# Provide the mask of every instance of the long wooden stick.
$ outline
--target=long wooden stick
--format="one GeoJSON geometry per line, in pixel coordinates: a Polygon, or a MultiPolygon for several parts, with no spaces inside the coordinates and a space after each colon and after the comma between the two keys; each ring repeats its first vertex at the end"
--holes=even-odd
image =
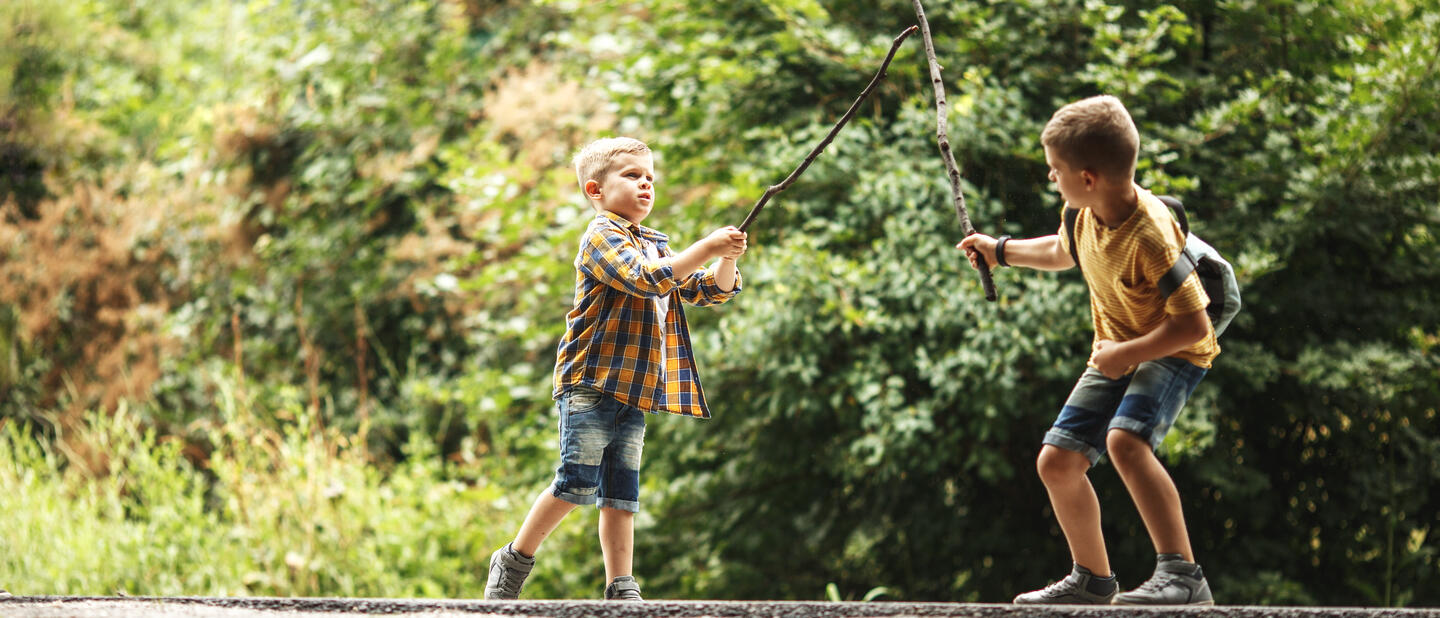
{"type": "MultiPolygon", "coordinates": [[[[952,189],[955,210],[965,237],[974,234],[975,230],[968,215],[961,186],[961,176],[953,156],[947,133],[947,106],[943,81],[928,23],[920,0],[912,0],[920,25],[936,101],[937,117],[937,139],[952,189]]],[[[995,301],[997,297],[989,266],[983,255],[971,249],[973,257],[977,260],[977,269],[987,301],[995,301]]]]}
{"type": "Polygon", "coordinates": [[[787,188],[802,174],[850,119],[856,114],[862,103],[871,93],[880,81],[885,78],[887,68],[903,41],[917,30],[918,26],[910,26],[895,39],[879,70],[842,118],[836,124],[825,138],[814,148],[800,165],[780,183],[769,187],[751,210],[738,229],[745,232],[772,196],[787,188]]]}

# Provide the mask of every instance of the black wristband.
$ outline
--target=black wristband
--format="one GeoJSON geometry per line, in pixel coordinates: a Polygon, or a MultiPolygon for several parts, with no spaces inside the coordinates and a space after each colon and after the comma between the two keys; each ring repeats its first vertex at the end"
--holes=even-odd
{"type": "Polygon", "coordinates": [[[998,266],[1007,267],[1011,266],[1007,262],[1005,258],[1004,250],[1006,242],[1011,239],[1011,235],[1003,235],[998,237],[995,249],[995,257],[998,266]]]}

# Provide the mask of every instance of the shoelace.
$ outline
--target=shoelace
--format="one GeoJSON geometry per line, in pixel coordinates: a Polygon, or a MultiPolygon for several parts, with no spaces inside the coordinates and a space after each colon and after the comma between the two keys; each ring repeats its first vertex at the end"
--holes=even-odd
{"type": "Polygon", "coordinates": [[[1053,583],[1044,589],[1044,595],[1052,597],[1063,596],[1075,592],[1077,589],[1076,583],[1069,577],[1068,577],[1053,583]]]}
{"type": "Polygon", "coordinates": [[[501,572],[497,587],[505,594],[510,597],[518,597],[523,580],[515,576],[516,571],[501,564],[501,572]]]}
{"type": "Polygon", "coordinates": [[[1178,575],[1171,573],[1158,573],[1140,586],[1139,591],[1152,592],[1159,592],[1168,587],[1177,580],[1178,575]]]}

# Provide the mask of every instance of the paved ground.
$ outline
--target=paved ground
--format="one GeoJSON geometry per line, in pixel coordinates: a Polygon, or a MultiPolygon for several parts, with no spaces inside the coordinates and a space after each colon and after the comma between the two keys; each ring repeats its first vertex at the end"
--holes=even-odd
{"type": "Polygon", "coordinates": [[[0,597],[0,618],[125,618],[142,616],[218,618],[329,618],[377,615],[431,617],[469,616],[560,618],[727,618],[750,617],[779,618],[864,618],[917,617],[1009,618],[1016,617],[1068,618],[1149,618],[1165,616],[1243,618],[1279,617],[1284,618],[1365,618],[1440,617],[1440,609],[1309,608],[1224,606],[1207,608],[1138,608],[1067,606],[1035,608],[993,604],[661,601],[623,604],[594,601],[531,601],[497,602],[450,600],[224,598],[128,598],[0,597]]]}

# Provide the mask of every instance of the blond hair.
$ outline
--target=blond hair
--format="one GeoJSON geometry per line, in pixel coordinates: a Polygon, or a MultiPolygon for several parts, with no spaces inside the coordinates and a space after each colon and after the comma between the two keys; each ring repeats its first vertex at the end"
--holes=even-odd
{"type": "Polygon", "coordinates": [[[1064,106],[1055,112],[1045,126],[1041,138],[1042,145],[1071,167],[1091,170],[1096,173],[1117,180],[1133,180],[1138,151],[1138,131],[1129,113],[1118,98],[1108,95],[1100,95],[1080,100],[1064,106]]]}
{"type": "Polygon", "coordinates": [[[652,151],[644,142],[630,137],[599,138],[586,145],[575,154],[573,163],[578,181],[583,193],[586,182],[592,180],[599,182],[610,171],[613,159],[621,153],[638,154],[648,154],[652,151]]]}

